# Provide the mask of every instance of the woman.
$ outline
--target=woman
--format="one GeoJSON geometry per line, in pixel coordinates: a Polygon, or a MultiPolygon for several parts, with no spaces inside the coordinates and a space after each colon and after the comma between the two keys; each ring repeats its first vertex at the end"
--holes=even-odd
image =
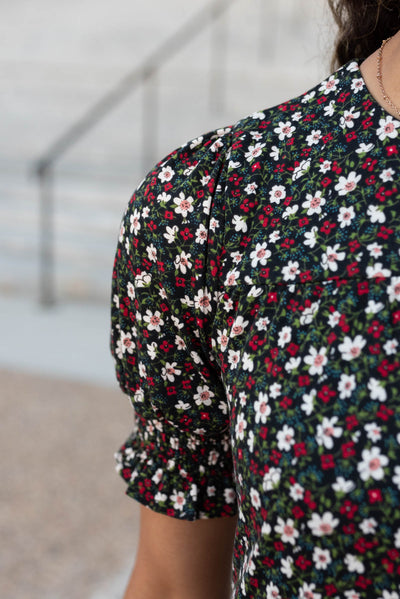
{"type": "Polygon", "coordinates": [[[128,484],[127,493],[142,504],[139,552],[124,599],[228,599],[232,553],[234,598],[398,598],[400,581],[400,353],[399,345],[400,299],[400,136],[400,6],[398,1],[330,0],[340,29],[335,61],[343,67],[306,94],[277,107],[255,113],[234,126],[204,135],[179,149],[157,165],[133,195],[122,224],[113,280],[112,347],[121,389],[132,398],[138,427],[117,454],[118,468],[128,484]]]}

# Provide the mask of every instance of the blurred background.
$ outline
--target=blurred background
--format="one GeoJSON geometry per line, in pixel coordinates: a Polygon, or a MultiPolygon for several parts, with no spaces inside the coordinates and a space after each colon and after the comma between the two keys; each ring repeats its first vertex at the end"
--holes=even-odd
{"type": "Polygon", "coordinates": [[[114,471],[113,454],[129,434],[132,416],[128,399],[118,390],[108,349],[110,280],[121,215],[135,187],[156,161],[176,147],[206,131],[236,122],[239,118],[307,91],[328,73],[333,32],[325,1],[315,0],[154,0],[111,3],[105,0],[70,0],[66,2],[16,0],[12,3],[1,2],[0,99],[0,416],[2,453],[0,499],[1,565],[1,599],[120,599],[134,558],[137,536],[137,505],[124,495],[125,485],[114,471]]]}

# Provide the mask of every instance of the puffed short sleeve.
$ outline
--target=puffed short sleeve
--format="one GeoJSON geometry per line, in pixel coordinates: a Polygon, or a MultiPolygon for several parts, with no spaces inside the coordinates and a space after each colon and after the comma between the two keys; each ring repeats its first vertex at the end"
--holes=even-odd
{"type": "Polygon", "coordinates": [[[231,133],[229,128],[210,133],[191,142],[174,152],[151,171],[133,195],[122,221],[113,273],[111,350],[115,360],[117,377],[122,390],[130,397],[135,413],[135,429],[116,455],[118,470],[127,483],[127,494],[156,511],[187,520],[234,515],[236,507],[229,429],[229,417],[226,393],[218,364],[212,354],[211,331],[221,291],[221,264],[223,259],[224,199],[231,133]]]}

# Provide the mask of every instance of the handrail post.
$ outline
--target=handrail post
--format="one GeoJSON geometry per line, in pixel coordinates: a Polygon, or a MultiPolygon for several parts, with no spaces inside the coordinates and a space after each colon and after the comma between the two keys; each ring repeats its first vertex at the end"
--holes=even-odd
{"type": "Polygon", "coordinates": [[[55,302],[54,263],[54,205],[53,182],[53,170],[50,164],[40,164],[37,170],[39,180],[40,189],[39,226],[40,233],[39,246],[39,300],[41,305],[46,307],[53,306],[55,302]]]}
{"type": "Polygon", "coordinates": [[[210,96],[210,110],[218,115],[222,113],[225,103],[225,98],[227,63],[227,45],[228,29],[226,21],[220,15],[216,15],[215,20],[211,27],[211,50],[210,79],[210,86],[209,90],[210,96]]]}
{"type": "Polygon", "coordinates": [[[142,161],[143,171],[147,172],[152,166],[157,159],[157,149],[158,113],[159,108],[158,97],[158,85],[156,71],[151,71],[146,76],[143,88],[142,137],[142,161]]]}

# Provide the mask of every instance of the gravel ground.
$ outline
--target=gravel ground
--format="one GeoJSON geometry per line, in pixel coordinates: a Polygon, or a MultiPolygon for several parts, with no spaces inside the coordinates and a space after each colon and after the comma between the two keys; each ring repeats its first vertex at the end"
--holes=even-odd
{"type": "Polygon", "coordinates": [[[2,451],[0,501],[0,517],[2,588],[0,592],[1,599],[84,599],[94,597],[113,579],[114,587],[109,590],[108,599],[120,598],[134,557],[137,537],[138,509],[136,503],[124,495],[125,485],[115,472],[113,454],[129,433],[131,409],[128,400],[119,390],[4,370],[0,370],[0,414],[2,451]]]}

